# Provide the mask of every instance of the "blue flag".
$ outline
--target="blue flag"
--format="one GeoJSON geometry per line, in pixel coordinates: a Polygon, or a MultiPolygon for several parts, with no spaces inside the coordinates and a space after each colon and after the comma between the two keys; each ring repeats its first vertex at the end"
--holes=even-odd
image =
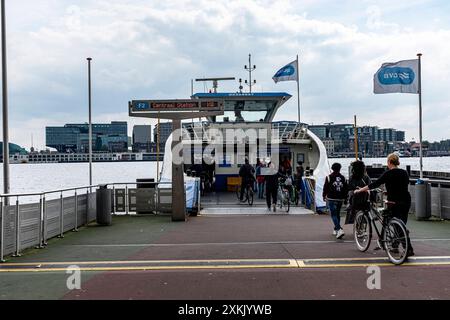
{"type": "Polygon", "coordinates": [[[296,60],[286,65],[277,71],[275,75],[272,78],[274,81],[276,83],[280,81],[291,81],[293,80],[298,81],[298,61],[296,60]]]}

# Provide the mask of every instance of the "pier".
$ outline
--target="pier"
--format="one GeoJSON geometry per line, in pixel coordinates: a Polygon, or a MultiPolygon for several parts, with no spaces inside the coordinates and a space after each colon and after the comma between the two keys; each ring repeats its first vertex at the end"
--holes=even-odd
{"type": "Polygon", "coordinates": [[[108,227],[99,226],[94,222],[81,226],[78,232],[66,232],[63,238],[49,238],[47,248],[23,250],[21,257],[10,257],[6,263],[0,264],[0,299],[245,299],[328,299],[333,294],[336,299],[409,299],[448,298],[448,287],[441,281],[450,277],[450,239],[448,235],[449,222],[419,222],[411,218],[409,225],[416,256],[402,266],[395,267],[388,263],[383,252],[371,250],[363,254],[356,250],[349,224],[344,227],[346,235],[343,240],[336,241],[330,232],[330,219],[328,215],[286,215],[280,214],[258,215],[201,214],[195,217],[190,217],[187,223],[172,223],[169,215],[113,215],[113,224],[108,227]],[[366,266],[380,266],[384,277],[382,290],[370,291],[365,287],[366,266]],[[70,290],[66,288],[67,269],[80,267],[82,281],[80,290],[70,290]]]}

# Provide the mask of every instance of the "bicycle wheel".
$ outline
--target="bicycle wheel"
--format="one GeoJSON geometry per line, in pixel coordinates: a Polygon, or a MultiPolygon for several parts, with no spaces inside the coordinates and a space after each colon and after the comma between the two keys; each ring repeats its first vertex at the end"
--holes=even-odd
{"type": "Polygon", "coordinates": [[[384,245],[390,261],[395,264],[399,265],[403,263],[407,257],[408,247],[409,245],[408,236],[405,224],[401,220],[396,218],[392,218],[388,223],[384,231],[384,235],[383,239],[384,245]]]}
{"type": "Polygon", "coordinates": [[[278,193],[277,196],[277,205],[279,206],[280,210],[283,208],[283,198],[284,196],[282,191],[280,187],[279,188],[277,192],[278,193]]]}
{"type": "Polygon", "coordinates": [[[354,237],[357,247],[359,251],[364,252],[369,248],[371,242],[372,234],[372,228],[370,220],[367,214],[363,211],[359,211],[355,217],[353,228],[354,237]]]}
{"type": "Polygon", "coordinates": [[[236,193],[238,201],[240,201],[241,202],[246,202],[247,200],[247,192],[245,192],[243,193],[243,197],[242,201],[240,199],[240,197],[241,187],[239,186],[238,185],[236,193]]]}
{"type": "Polygon", "coordinates": [[[252,206],[254,198],[254,193],[252,188],[248,188],[247,191],[247,200],[249,205],[252,206]]]}
{"type": "Polygon", "coordinates": [[[284,210],[287,212],[289,212],[290,206],[290,197],[289,192],[285,190],[284,193],[284,210]]]}

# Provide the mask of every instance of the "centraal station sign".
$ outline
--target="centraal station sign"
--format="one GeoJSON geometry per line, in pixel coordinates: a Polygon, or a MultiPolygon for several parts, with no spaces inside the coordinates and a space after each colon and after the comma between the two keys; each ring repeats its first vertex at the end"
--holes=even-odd
{"type": "Polygon", "coordinates": [[[131,103],[131,107],[132,111],[193,111],[218,111],[222,110],[223,106],[223,101],[196,101],[191,99],[189,100],[133,100],[131,103]]]}

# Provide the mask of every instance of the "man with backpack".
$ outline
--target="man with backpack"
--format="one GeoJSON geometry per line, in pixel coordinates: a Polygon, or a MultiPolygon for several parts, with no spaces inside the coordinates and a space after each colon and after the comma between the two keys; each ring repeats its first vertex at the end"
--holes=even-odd
{"type": "Polygon", "coordinates": [[[340,175],[341,165],[338,163],[334,163],[331,168],[333,172],[325,179],[323,190],[323,199],[327,202],[330,212],[331,217],[334,224],[334,228],[333,235],[335,235],[337,239],[341,239],[345,234],[340,224],[340,213],[342,206],[343,202],[346,202],[348,186],[345,178],[341,173],[340,175]]]}

